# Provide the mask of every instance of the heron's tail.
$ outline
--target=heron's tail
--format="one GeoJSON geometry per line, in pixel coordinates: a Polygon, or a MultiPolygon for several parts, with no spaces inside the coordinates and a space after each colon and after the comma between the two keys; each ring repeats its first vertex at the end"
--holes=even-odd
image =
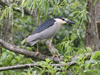
{"type": "Polygon", "coordinates": [[[28,43],[32,46],[38,42],[38,40],[29,42],[28,43]]]}
{"type": "Polygon", "coordinates": [[[34,35],[30,35],[26,40],[26,42],[30,44],[31,46],[37,43],[39,41],[37,40],[36,40],[34,35]]]}

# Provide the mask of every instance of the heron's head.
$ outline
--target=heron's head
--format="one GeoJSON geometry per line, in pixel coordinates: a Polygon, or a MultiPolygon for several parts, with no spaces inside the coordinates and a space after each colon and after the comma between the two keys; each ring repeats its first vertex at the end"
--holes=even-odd
{"type": "Polygon", "coordinates": [[[64,17],[56,17],[55,20],[57,23],[62,24],[68,23],[72,24],[76,24],[72,21],[71,21],[68,19],[64,17]]]}

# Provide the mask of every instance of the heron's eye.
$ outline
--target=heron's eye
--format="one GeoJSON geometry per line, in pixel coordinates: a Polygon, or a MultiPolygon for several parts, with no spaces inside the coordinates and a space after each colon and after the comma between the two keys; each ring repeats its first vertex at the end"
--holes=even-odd
{"type": "Polygon", "coordinates": [[[62,19],[63,21],[65,20],[63,19],[62,19]]]}

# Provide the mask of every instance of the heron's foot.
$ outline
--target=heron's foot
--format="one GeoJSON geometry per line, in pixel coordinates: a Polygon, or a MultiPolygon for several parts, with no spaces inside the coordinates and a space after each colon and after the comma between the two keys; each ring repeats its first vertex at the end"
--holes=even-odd
{"type": "Polygon", "coordinates": [[[54,53],[53,58],[58,57],[56,58],[60,58],[60,56],[56,54],[55,55],[54,53]]]}
{"type": "Polygon", "coordinates": [[[38,50],[36,53],[36,56],[38,56],[40,52],[38,50]]]}

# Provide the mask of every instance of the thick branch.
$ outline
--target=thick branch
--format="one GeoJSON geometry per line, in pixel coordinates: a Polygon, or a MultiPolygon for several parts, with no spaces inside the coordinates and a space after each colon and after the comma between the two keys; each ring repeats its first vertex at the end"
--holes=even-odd
{"type": "Polygon", "coordinates": [[[46,44],[48,48],[52,55],[57,54],[59,56],[60,55],[58,51],[52,43],[52,48],[49,47],[49,44],[50,40],[47,40],[46,44]]]}
{"type": "MultiPolygon", "coordinates": [[[[1,46],[7,49],[16,53],[23,54],[23,55],[33,57],[38,59],[45,60],[47,58],[48,58],[56,62],[60,61],[59,60],[56,56],[53,60],[52,57],[53,56],[47,56],[40,53],[39,54],[37,57],[36,52],[33,52],[25,49],[19,48],[14,45],[12,45],[6,42],[1,39],[0,38],[0,42],[1,46]]],[[[62,59],[61,58],[61,60],[62,60],[62,59]]]]}

